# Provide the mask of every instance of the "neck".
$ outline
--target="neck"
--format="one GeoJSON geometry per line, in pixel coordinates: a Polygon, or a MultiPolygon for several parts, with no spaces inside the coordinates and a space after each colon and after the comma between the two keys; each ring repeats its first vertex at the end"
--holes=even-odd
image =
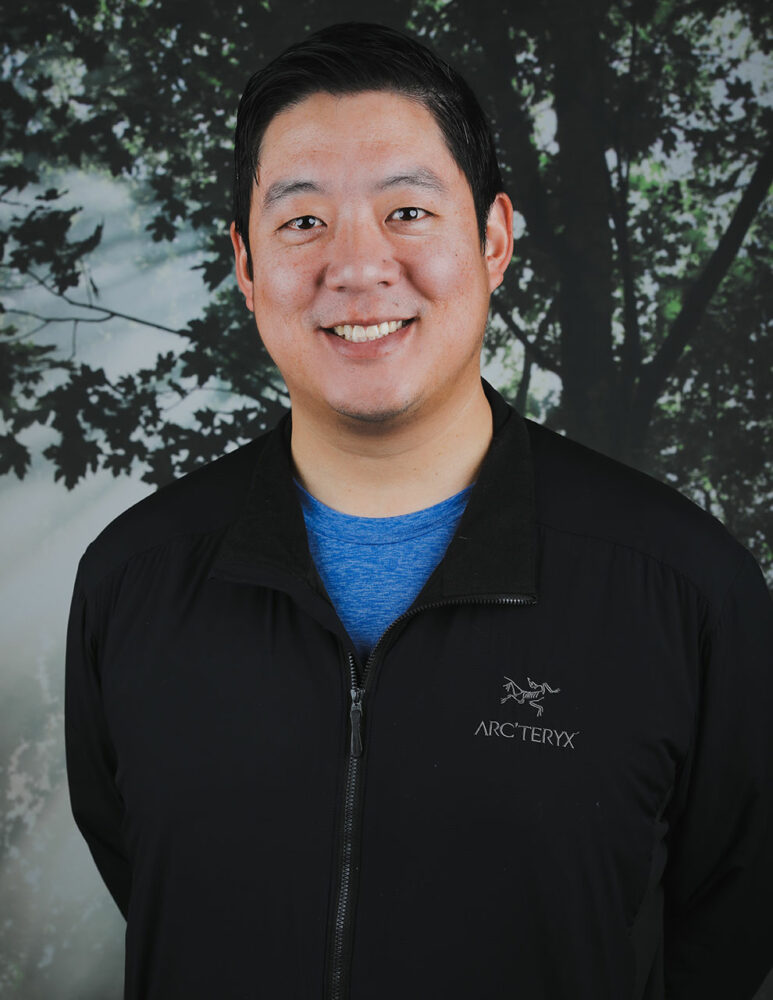
{"type": "Polygon", "coordinates": [[[312,418],[293,404],[292,435],[292,455],[298,479],[306,490],[324,504],[344,513],[372,517],[396,516],[429,507],[453,495],[473,483],[492,439],[492,419],[491,410],[479,379],[467,394],[456,394],[433,412],[387,427],[378,428],[336,415],[329,421],[312,418]]]}

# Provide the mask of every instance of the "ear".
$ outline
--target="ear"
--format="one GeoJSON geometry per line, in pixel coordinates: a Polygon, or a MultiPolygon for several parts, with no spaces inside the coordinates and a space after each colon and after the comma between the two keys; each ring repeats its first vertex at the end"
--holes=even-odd
{"type": "Polygon", "coordinates": [[[489,287],[491,292],[502,283],[505,271],[511,260],[513,251],[513,208],[509,197],[501,191],[496,196],[490,208],[487,222],[485,255],[486,265],[489,275],[489,287]]]}
{"type": "Polygon", "coordinates": [[[247,309],[253,312],[253,282],[250,272],[247,249],[242,237],[236,230],[235,223],[232,222],[230,228],[231,239],[234,250],[236,279],[239,287],[244,296],[247,309]]]}

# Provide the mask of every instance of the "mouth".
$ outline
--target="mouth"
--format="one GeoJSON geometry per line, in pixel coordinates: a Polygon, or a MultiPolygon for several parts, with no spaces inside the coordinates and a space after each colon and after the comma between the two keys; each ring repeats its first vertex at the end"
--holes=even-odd
{"type": "Polygon", "coordinates": [[[414,322],[415,316],[408,319],[392,320],[370,323],[347,323],[321,328],[325,331],[352,343],[362,343],[381,339],[409,325],[414,322]]]}

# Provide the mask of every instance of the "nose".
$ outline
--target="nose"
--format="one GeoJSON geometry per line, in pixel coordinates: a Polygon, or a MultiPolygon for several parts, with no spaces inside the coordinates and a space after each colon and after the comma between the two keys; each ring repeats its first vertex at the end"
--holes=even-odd
{"type": "Polygon", "coordinates": [[[361,292],[378,286],[387,287],[395,283],[400,276],[400,266],[394,255],[394,250],[389,239],[375,221],[360,218],[339,221],[332,240],[328,241],[328,250],[324,278],[326,287],[335,291],[361,292]]]}

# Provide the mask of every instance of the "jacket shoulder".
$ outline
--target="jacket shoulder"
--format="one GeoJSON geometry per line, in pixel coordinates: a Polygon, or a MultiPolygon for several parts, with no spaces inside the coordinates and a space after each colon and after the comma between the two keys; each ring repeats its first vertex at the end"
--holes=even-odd
{"type": "Polygon", "coordinates": [[[144,498],[123,512],[107,525],[87,548],[81,560],[80,573],[83,578],[95,582],[139,553],[168,543],[176,538],[217,533],[226,528],[241,511],[246,501],[256,466],[268,434],[264,435],[192,471],[144,498]]]}
{"type": "Polygon", "coordinates": [[[727,590],[744,562],[752,558],[748,552],[727,530],[720,521],[675,489],[655,478],[552,431],[530,420],[526,420],[534,464],[537,522],[547,527],[631,548],[670,567],[692,582],[715,609],[720,606],[727,590]]]}

